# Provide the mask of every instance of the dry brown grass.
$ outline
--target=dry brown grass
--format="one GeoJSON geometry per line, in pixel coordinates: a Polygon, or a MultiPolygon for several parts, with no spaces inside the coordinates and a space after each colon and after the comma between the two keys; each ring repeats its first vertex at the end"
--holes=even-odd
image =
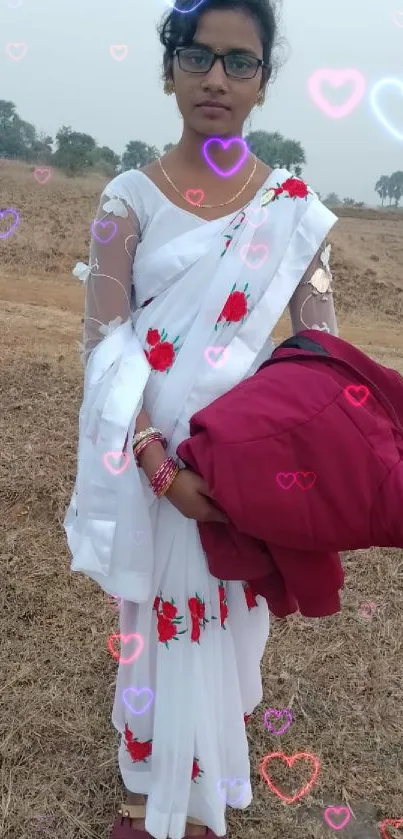
{"type": "MultiPolygon", "coordinates": [[[[30,839],[48,835],[56,839],[106,839],[120,793],[116,755],[117,739],[110,720],[116,666],[107,648],[108,635],[117,630],[117,613],[99,587],[82,577],[71,574],[62,521],[74,481],[78,417],[82,391],[82,373],[74,341],[79,340],[83,291],[69,273],[76,260],[86,258],[90,223],[103,178],[70,181],[57,174],[46,185],[38,185],[27,167],[0,162],[1,207],[18,206],[23,220],[17,235],[0,243],[2,257],[0,277],[1,321],[0,507],[2,584],[0,588],[2,642],[0,667],[1,819],[0,834],[6,839],[30,839]]],[[[248,725],[255,794],[253,805],[246,812],[230,811],[229,837],[236,839],[318,839],[333,834],[323,821],[323,807],[349,805],[354,816],[340,834],[349,839],[373,839],[380,836],[378,824],[385,818],[403,819],[403,708],[401,599],[403,579],[403,551],[373,549],[343,556],[346,578],[341,614],[318,622],[297,617],[274,623],[263,663],[264,701],[248,725]],[[268,788],[257,773],[260,759],[274,751],[313,753],[322,764],[318,781],[299,803],[285,805],[268,788]],[[261,721],[267,707],[292,707],[296,721],[281,738],[270,734],[261,721]],[[366,621],[357,610],[368,600],[377,604],[373,618],[366,621]]],[[[330,237],[334,245],[334,269],[341,335],[353,341],[378,360],[403,372],[402,304],[403,284],[403,221],[355,217],[342,219],[330,237]]],[[[309,777],[297,768],[287,771],[276,769],[275,780],[291,796],[309,777]]],[[[283,318],[275,337],[286,336],[289,326],[283,318]]],[[[403,835],[389,828],[390,838],[403,835]]]]}

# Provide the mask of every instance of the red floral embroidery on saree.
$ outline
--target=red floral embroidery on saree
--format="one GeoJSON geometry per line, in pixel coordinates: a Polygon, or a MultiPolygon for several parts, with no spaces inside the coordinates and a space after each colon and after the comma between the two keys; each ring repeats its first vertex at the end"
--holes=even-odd
{"type": "Polygon", "coordinates": [[[177,616],[178,610],[172,597],[170,601],[164,601],[161,594],[154,599],[153,610],[157,611],[157,623],[158,641],[164,643],[169,650],[168,642],[172,640],[179,640],[178,635],[186,633],[187,630],[178,631],[178,627],[181,623],[184,616],[177,616]]]}
{"type": "Polygon", "coordinates": [[[146,340],[151,349],[145,350],[145,354],[150,365],[154,370],[161,372],[168,372],[174,363],[179,346],[178,347],[179,336],[176,337],[173,342],[167,341],[168,335],[164,328],[161,335],[157,329],[149,329],[147,333],[146,340]]]}
{"type": "Polygon", "coordinates": [[[256,598],[251,587],[249,583],[244,583],[243,586],[246,601],[249,611],[254,607],[257,607],[258,605],[256,598]]]}
{"type": "Polygon", "coordinates": [[[278,188],[270,188],[266,191],[274,193],[272,200],[276,201],[281,194],[288,193],[288,197],[295,199],[296,198],[307,198],[309,191],[307,184],[300,179],[291,177],[284,181],[282,185],[278,184],[278,188]]]}
{"type": "Polygon", "coordinates": [[[144,741],[140,741],[134,737],[126,722],[125,727],[125,742],[127,750],[128,751],[133,762],[146,762],[151,755],[152,751],[152,740],[144,741]]]}
{"type": "Polygon", "coordinates": [[[247,292],[249,284],[245,284],[243,291],[236,290],[236,282],[232,288],[229,296],[219,316],[215,326],[216,331],[218,328],[218,323],[223,320],[228,324],[236,322],[244,321],[248,313],[248,300],[250,296],[247,292]]]}
{"type": "MultiPolygon", "coordinates": [[[[234,225],[233,230],[234,231],[238,230],[246,218],[246,214],[242,211],[236,215],[230,224],[230,228],[238,218],[238,223],[234,225]]],[[[225,234],[224,239],[226,240],[224,249],[221,254],[221,258],[226,254],[230,245],[234,238],[233,234],[225,234]]]]}
{"type": "Polygon", "coordinates": [[[206,624],[209,622],[205,615],[205,604],[196,592],[196,596],[189,598],[188,603],[190,613],[192,622],[191,641],[199,643],[200,635],[200,628],[205,629],[206,624]]]}
{"type": "Polygon", "coordinates": [[[248,723],[251,717],[251,714],[247,715],[248,714],[244,714],[244,721],[245,725],[248,723]]]}
{"type": "Polygon", "coordinates": [[[222,628],[226,630],[225,621],[228,615],[228,608],[226,594],[226,589],[223,581],[220,581],[219,588],[218,586],[219,591],[220,605],[220,616],[221,624],[222,628]]]}
{"type": "Polygon", "coordinates": [[[199,759],[195,758],[194,757],[193,763],[191,780],[197,783],[197,779],[205,772],[199,766],[199,759]]]}

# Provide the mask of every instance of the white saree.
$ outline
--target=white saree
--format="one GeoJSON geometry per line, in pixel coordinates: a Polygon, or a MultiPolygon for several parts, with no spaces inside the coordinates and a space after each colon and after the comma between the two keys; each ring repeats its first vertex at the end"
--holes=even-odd
{"type": "Polygon", "coordinates": [[[309,191],[306,197],[291,197],[290,172],[275,170],[246,209],[209,223],[171,204],[143,173],[132,170],[115,178],[102,195],[97,219],[94,223],[89,270],[81,263],[75,273],[87,280],[84,398],[80,412],[77,478],[65,523],[73,571],[80,571],[97,582],[108,594],[120,597],[120,658],[112,723],[122,735],[118,762],[127,789],[148,795],[146,829],[157,839],[182,839],[188,815],[201,820],[219,836],[226,834],[225,806],[248,807],[252,797],[244,714],[250,714],[262,698],[260,663],[270,628],[266,600],[253,598],[241,582],[222,582],[210,576],[195,521],[184,518],[166,499],[156,500],[134,459],[130,444],[139,411],[145,406],[153,425],[161,429],[168,441],[168,454],[175,455],[179,442],[188,436],[190,416],[251,374],[272,354],[270,335],[288,303],[299,298],[302,282],[311,283],[310,296],[317,307],[297,328],[314,327],[336,331],[333,306],[329,296],[323,328],[315,323],[325,312],[318,291],[331,293],[328,264],[319,264],[320,247],[337,218],[309,191]],[[128,281],[118,277],[117,259],[126,261],[128,281]]]}

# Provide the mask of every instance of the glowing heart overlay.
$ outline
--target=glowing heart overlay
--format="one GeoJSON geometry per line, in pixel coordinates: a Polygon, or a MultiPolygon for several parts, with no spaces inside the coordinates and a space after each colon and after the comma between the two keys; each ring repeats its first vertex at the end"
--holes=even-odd
{"type": "Polygon", "coordinates": [[[254,208],[250,206],[245,209],[246,218],[249,224],[256,229],[260,227],[267,219],[267,211],[266,207],[254,208]],[[262,214],[262,212],[264,217],[260,223],[256,224],[251,221],[250,215],[262,214]]]}
{"type": "Polygon", "coordinates": [[[375,612],[377,607],[375,603],[373,602],[369,602],[371,603],[366,603],[362,604],[359,608],[359,612],[362,617],[367,620],[370,620],[373,616],[375,612]]]}
{"type": "Polygon", "coordinates": [[[206,141],[203,146],[203,154],[207,163],[215,173],[223,177],[229,177],[239,171],[248,156],[248,147],[244,139],[237,137],[227,140],[223,140],[219,138],[211,138],[206,141]],[[209,155],[209,151],[212,144],[218,144],[225,150],[236,143],[241,149],[241,157],[237,164],[233,168],[228,171],[223,170],[212,161],[209,155]]]}
{"type": "Polygon", "coordinates": [[[340,830],[347,825],[351,818],[351,814],[350,810],[346,807],[328,807],[324,813],[324,818],[327,823],[332,829],[336,830],[340,830]],[[340,823],[336,824],[332,818],[332,814],[339,815],[344,813],[344,817],[340,823]]]}
{"type": "Polygon", "coordinates": [[[320,765],[318,759],[314,756],[308,753],[298,753],[288,758],[284,753],[273,753],[266,756],[262,761],[259,768],[262,776],[269,788],[283,801],[290,804],[295,802],[305,795],[312,786],[316,779],[320,769],[320,765]],[[288,796],[278,790],[267,773],[266,768],[267,764],[274,759],[280,759],[286,762],[288,767],[293,766],[295,762],[302,759],[310,761],[313,765],[311,778],[304,786],[300,788],[296,794],[292,796],[288,796]]]}
{"type": "Polygon", "coordinates": [[[212,367],[217,368],[222,367],[228,359],[228,347],[217,347],[213,346],[207,348],[204,353],[205,358],[212,367]],[[221,356],[213,362],[211,357],[212,355],[221,356]]]}
{"type": "Polygon", "coordinates": [[[108,647],[113,657],[122,664],[129,664],[134,662],[139,656],[143,650],[144,646],[144,639],[137,633],[133,633],[126,635],[118,633],[111,636],[108,641],[108,647]],[[117,640],[124,644],[128,644],[135,639],[137,646],[137,648],[131,656],[127,658],[121,657],[119,652],[115,648],[117,640]]]}
{"type": "Polygon", "coordinates": [[[171,0],[168,0],[168,2],[169,6],[179,13],[183,13],[187,14],[194,11],[206,1],[204,0],[199,0],[194,3],[190,8],[186,9],[182,9],[178,8],[175,4],[175,2],[172,3],[171,0]]]}
{"type": "Polygon", "coordinates": [[[223,789],[224,786],[235,787],[235,786],[244,788],[248,785],[245,779],[239,778],[233,779],[222,779],[218,782],[217,787],[219,793],[224,802],[233,806],[241,802],[244,797],[246,790],[244,789],[238,797],[234,800],[229,801],[228,799],[227,790],[223,789]],[[241,781],[241,784],[237,783],[241,781]]]}
{"type": "Polygon", "coordinates": [[[301,489],[305,491],[311,488],[314,484],[316,480],[316,474],[312,472],[293,472],[283,473],[279,472],[276,476],[276,480],[279,486],[284,490],[288,490],[295,484],[301,489]]]}
{"type": "Polygon", "coordinates": [[[316,70],[311,76],[308,81],[308,89],[314,103],[328,116],[332,118],[341,118],[346,116],[351,113],[361,100],[366,90],[366,82],[364,77],[358,70],[354,69],[335,70],[326,68],[316,70]],[[340,106],[333,106],[326,100],[321,90],[322,82],[326,82],[335,87],[339,87],[351,81],[354,86],[354,90],[345,104],[340,106]]]}
{"type": "Polygon", "coordinates": [[[117,233],[117,224],[112,221],[105,221],[97,220],[92,222],[91,228],[91,232],[95,239],[102,244],[106,244],[110,242],[117,233]],[[96,228],[101,228],[105,230],[110,227],[110,231],[109,235],[102,237],[96,232],[96,228]]]}
{"type": "Polygon", "coordinates": [[[294,717],[292,712],[290,709],[286,708],[279,710],[273,708],[269,708],[264,714],[264,723],[270,732],[278,736],[285,732],[290,726],[294,721],[294,717]],[[277,719],[286,718],[286,720],[282,727],[278,729],[274,728],[272,723],[268,717],[274,717],[277,719]]]}
{"type": "Polygon", "coordinates": [[[104,464],[110,473],[114,475],[119,475],[123,473],[128,466],[130,462],[129,454],[125,452],[108,452],[104,455],[103,460],[104,464]],[[114,467],[110,462],[112,458],[117,461],[120,460],[123,455],[123,465],[119,468],[114,467]]]}
{"type": "Polygon", "coordinates": [[[403,82],[397,79],[391,78],[379,81],[374,87],[371,92],[370,98],[372,107],[377,117],[384,127],[398,139],[403,141],[403,133],[393,127],[384,116],[380,110],[377,99],[379,94],[384,88],[392,86],[393,87],[397,87],[403,96],[403,82]]]}
{"type": "Polygon", "coordinates": [[[256,245],[244,245],[241,249],[240,253],[242,261],[249,267],[253,269],[256,269],[262,266],[266,259],[268,255],[268,249],[267,245],[261,244],[256,245]],[[251,255],[257,252],[261,253],[261,258],[257,261],[251,261],[251,255]]]}
{"type": "Polygon", "coordinates": [[[197,190],[193,190],[189,189],[185,194],[186,200],[194,206],[196,206],[202,203],[204,199],[205,195],[202,189],[197,190]]]}
{"type": "Polygon", "coordinates": [[[13,215],[15,220],[10,229],[4,233],[0,233],[0,239],[5,239],[11,236],[20,223],[20,215],[16,209],[12,208],[9,208],[4,210],[0,210],[0,220],[8,215],[13,215]]]}
{"type": "Polygon", "coordinates": [[[140,715],[146,712],[152,703],[154,699],[154,694],[150,688],[145,688],[137,689],[133,687],[128,687],[123,692],[123,700],[126,705],[131,712],[136,715],[140,715]],[[135,709],[134,704],[133,706],[134,697],[138,698],[142,695],[148,696],[148,702],[139,710],[135,709]]]}
{"type": "Polygon", "coordinates": [[[12,60],[17,61],[22,59],[25,55],[27,51],[27,47],[26,43],[20,42],[16,42],[12,43],[8,43],[6,47],[6,53],[12,60]]]}
{"type": "Polygon", "coordinates": [[[403,818],[395,820],[391,819],[387,819],[382,822],[380,826],[382,839],[391,839],[390,833],[386,831],[388,825],[398,828],[403,827],[403,818]]]}
{"type": "Polygon", "coordinates": [[[120,44],[121,45],[110,45],[110,53],[113,58],[117,61],[122,61],[127,57],[128,51],[128,46],[120,44]]]}
{"type": "Polygon", "coordinates": [[[360,406],[364,404],[369,394],[369,389],[364,386],[359,386],[349,385],[344,389],[344,393],[349,402],[355,407],[360,406]]]}
{"type": "Polygon", "coordinates": [[[34,176],[38,183],[42,184],[47,182],[51,176],[51,171],[49,168],[43,167],[45,168],[36,168],[34,171],[34,176]]]}

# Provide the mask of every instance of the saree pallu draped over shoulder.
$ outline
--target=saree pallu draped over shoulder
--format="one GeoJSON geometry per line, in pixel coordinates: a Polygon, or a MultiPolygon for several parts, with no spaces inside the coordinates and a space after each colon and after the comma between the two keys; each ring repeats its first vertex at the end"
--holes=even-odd
{"type": "Polygon", "coordinates": [[[310,191],[304,199],[284,194],[265,206],[263,200],[272,183],[287,179],[289,172],[275,169],[246,210],[204,225],[178,236],[152,252],[146,250],[147,238],[138,246],[134,269],[139,285],[138,298],[152,301],[107,337],[92,351],[85,374],[83,403],[80,410],[77,479],[64,523],[74,571],[80,571],[96,581],[106,592],[140,604],[149,598],[154,567],[153,512],[160,502],[155,499],[141,470],[137,469],[130,444],[138,414],[145,407],[154,426],[159,427],[168,441],[168,454],[175,454],[178,445],[189,433],[189,417],[255,371],[262,360],[270,354],[270,336],[305,271],[336,219],[310,191]],[[160,362],[154,366],[155,347],[147,339],[158,335],[160,362]],[[264,222],[258,227],[250,223],[250,216],[264,211],[264,222]],[[230,295],[243,310],[231,316],[230,295]]]}

